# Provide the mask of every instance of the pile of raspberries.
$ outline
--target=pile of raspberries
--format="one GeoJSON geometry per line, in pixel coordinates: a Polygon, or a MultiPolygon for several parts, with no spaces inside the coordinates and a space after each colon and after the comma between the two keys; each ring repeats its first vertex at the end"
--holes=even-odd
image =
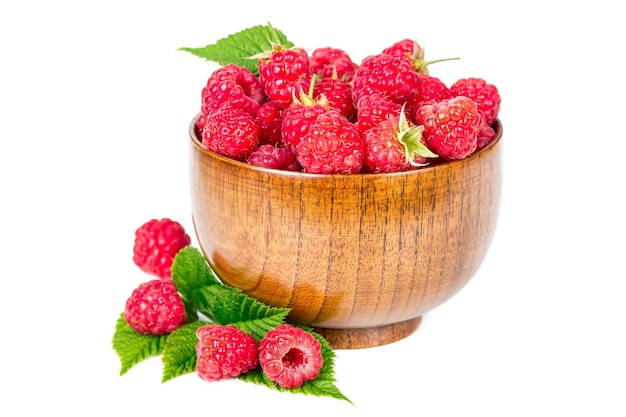
{"type": "Polygon", "coordinates": [[[220,67],[211,74],[201,94],[201,110],[196,122],[203,146],[211,151],[233,159],[261,167],[320,174],[386,173],[418,169],[434,162],[461,160],[486,147],[496,136],[493,126],[498,116],[501,100],[498,89],[481,78],[461,78],[449,86],[429,73],[422,48],[416,41],[405,39],[393,44],[378,54],[367,56],[359,65],[342,49],[327,47],[315,49],[309,54],[304,48],[275,46],[258,59],[258,77],[250,69],[230,63],[220,67]]]}

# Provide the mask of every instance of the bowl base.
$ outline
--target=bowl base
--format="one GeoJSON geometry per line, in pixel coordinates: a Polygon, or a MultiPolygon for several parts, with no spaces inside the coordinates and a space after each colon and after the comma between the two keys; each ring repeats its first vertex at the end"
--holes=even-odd
{"type": "Polygon", "coordinates": [[[411,335],[420,325],[422,318],[421,316],[402,322],[383,326],[367,328],[343,329],[335,329],[315,328],[313,330],[322,335],[333,349],[355,349],[375,347],[398,341],[411,335]]]}

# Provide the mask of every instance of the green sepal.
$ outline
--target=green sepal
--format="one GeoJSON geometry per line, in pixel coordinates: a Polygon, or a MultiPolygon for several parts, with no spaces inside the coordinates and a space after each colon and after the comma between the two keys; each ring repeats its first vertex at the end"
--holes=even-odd
{"type": "Polygon", "coordinates": [[[424,166],[429,164],[420,164],[413,161],[416,155],[429,158],[437,158],[438,156],[425,146],[421,141],[424,128],[422,125],[409,125],[405,112],[406,103],[402,108],[400,115],[398,126],[399,130],[397,134],[397,139],[404,148],[407,161],[414,166],[424,166]]]}

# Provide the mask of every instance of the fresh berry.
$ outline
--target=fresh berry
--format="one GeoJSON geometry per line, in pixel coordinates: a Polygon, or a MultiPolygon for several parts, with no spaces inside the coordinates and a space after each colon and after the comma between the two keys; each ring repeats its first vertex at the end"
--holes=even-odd
{"type": "Polygon", "coordinates": [[[482,118],[475,103],[472,99],[462,96],[458,96],[435,103],[422,105],[415,113],[417,123],[424,126],[423,134],[426,140],[427,146],[445,160],[462,160],[476,150],[477,144],[477,138],[482,118]]]}
{"type": "Polygon", "coordinates": [[[421,81],[421,85],[419,91],[414,100],[410,102],[410,106],[413,110],[409,112],[413,114],[415,110],[421,106],[422,104],[436,102],[446,99],[452,98],[453,94],[449,87],[440,79],[434,76],[423,73],[418,74],[421,81]]]}
{"type": "Polygon", "coordinates": [[[328,47],[314,49],[310,57],[310,64],[314,72],[323,78],[334,78],[345,81],[350,81],[354,74],[358,66],[344,50],[338,48],[328,47]]]}
{"type": "Polygon", "coordinates": [[[270,100],[274,101],[279,108],[283,109],[289,106],[297,95],[302,91],[307,91],[311,82],[313,71],[309,63],[309,56],[305,49],[297,48],[291,48],[287,49],[276,44],[273,50],[268,53],[267,56],[261,57],[258,62],[259,80],[263,86],[267,96],[270,100]]]}
{"type": "Polygon", "coordinates": [[[296,146],[307,132],[308,133],[310,127],[320,115],[329,111],[329,105],[325,98],[318,100],[313,99],[311,95],[301,92],[296,100],[287,108],[283,111],[281,127],[283,145],[294,151],[296,146]]]}
{"type": "Polygon", "coordinates": [[[378,125],[382,121],[394,116],[399,116],[402,109],[402,105],[394,102],[389,99],[384,97],[379,94],[373,94],[361,97],[357,104],[357,120],[355,123],[359,132],[362,133],[371,128],[378,125]]]}
{"type": "Polygon", "coordinates": [[[349,120],[352,121],[356,119],[357,111],[353,101],[351,84],[347,81],[333,77],[326,77],[315,83],[313,97],[319,101],[323,95],[327,101],[329,106],[335,108],[349,120]]]}
{"type": "Polygon", "coordinates": [[[228,64],[214,71],[209,78],[206,86],[202,91],[202,102],[201,113],[206,116],[212,112],[226,106],[234,108],[239,108],[253,115],[256,114],[259,107],[266,99],[265,93],[263,87],[255,76],[249,69],[232,64],[228,64]]]}
{"type": "Polygon", "coordinates": [[[256,118],[244,110],[228,107],[224,107],[208,115],[206,120],[206,124],[202,132],[202,143],[208,149],[216,153],[238,160],[243,160],[257,147],[259,140],[259,126],[256,118]]]}
{"type": "Polygon", "coordinates": [[[191,239],[181,224],[168,218],[161,219],[153,219],[145,223],[136,229],[133,251],[133,262],[145,272],[159,277],[165,279],[171,277],[171,269],[172,263],[177,253],[185,247],[191,244],[191,239]]]}
{"type": "Polygon", "coordinates": [[[196,347],[196,368],[198,376],[205,381],[215,381],[226,378],[236,377],[258,366],[258,353],[259,345],[254,337],[232,325],[207,324],[197,329],[196,334],[198,340],[196,347]]]}
{"type": "Polygon", "coordinates": [[[247,157],[247,162],[252,165],[268,168],[291,171],[301,171],[301,167],[292,151],[286,147],[276,146],[268,144],[261,145],[247,157]]]}
{"type": "Polygon", "coordinates": [[[383,53],[366,57],[358,68],[352,80],[354,98],[357,103],[360,98],[367,95],[375,94],[379,94],[401,105],[414,99],[419,90],[420,84],[420,80],[416,72],[409,62],[405,59],[383,53]]]}
{"type": "Polygon", "coordinates": [[[427,158],[434,158],[438,156],[430,151],[422,141],[423,126],[412,125],[407,119],[403,110],[399,116],[393,116],[381,122],[376,126],[364,132],[362,136],[365,143],[365,155],[363,171],[369,173],[385,173],[405,171],[419,168],[427,164],[427,158]]]}
{"type": "Polygon", "coordinates": [[[428,65],[439,62],[460,59],[458,58],[450,58],[427,61],[425,59],[425,53],[424,48],[419,45],[416,40],[407,39],[403,39],[382,50],[384,53],[399,57],[407,60],[417,72],[425,74],[429,72],[428,65]]]}
{"type": "Polygon", "coordinates": [[[298,161],[305,172],[321,174],[349,174],[359,172],[363,164],[364,152],[364,143],[355,125],[333,108],[328,111],[319,115],[308,131],[296,146],[294,151],[298,161]]]}
{"type": "Polygon", "coordinates": [[[259,145],[267,144],[274,145],[280,144],[282,140],[282,110],[272,101],[265,101],[259,108],[256,114],[259,130],[259,145]]]}
{"type": "Polygon", "coordinates": [[[489,125],[493,124],[498,116],[500,110],[501,98],[498,90],[496,86],[488,83],[482,78],[464,78],[458,80],[450,86],[450,89],[455,96],[463,96],[471,98],[476,104],[483,117],[484,121],[489,125]]]}
{"type": "Polygon", "coordinates": [[[283,388],[300,388],[304,382],[315,379],[319,374],[323,364],[323,360],[320,342],[314,336],[300,328],[287,324],[282,324],[268,332],[265,337],[261,340],[259,348],[259,362],[266,376],[283,388]]]}
{"type": "Polygon", "coordinates": [[[160,335],[172,332],[185,323],[187,319],[185,307],[173,281],[170,279],[155,279],[141,284],[133,291],[131,296],[127,300],[123,316],[128,325],[139,333],[160,335]]]}
{"type": "Polygon", "coordinates": [[[479,132],[477,140],[477,147],[475,152],[479,151],[483,149],[489,145],[496,137],[496,133],[494,129],[490,125],[483,121],[479,128],[479,132]]]}

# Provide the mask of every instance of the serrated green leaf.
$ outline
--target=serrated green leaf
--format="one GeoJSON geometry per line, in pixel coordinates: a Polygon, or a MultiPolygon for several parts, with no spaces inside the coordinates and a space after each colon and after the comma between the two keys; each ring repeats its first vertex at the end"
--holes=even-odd
{"type": "Polygon", "coordinates": [[[120,359],[121,365],[120,376],[124,374],[135,365],[148,358],[160,354],[163,350],[167,336],[165,335],[159,335],[141,334],[132,329],[124,319],[122,313],[117,321],[112,341],[112,345],[120,359]]]}
{"type": "Polygon", "coordinates": [[[247,295],[237,288],[224,286],[206,286],[195,291],[193,295],[193,302],[201,313],[214,318],[216,322],[223,325],[232,324],[251,334],[259,341],[267,332],[285,321],[290,309],[273,307],[267,305],[247,295]]]}
{"type": "MultiPolygon", "coordinates": [[[[204,287],[208,285],[217,285],[222,283],[209,265],[201,252],[196,248],[191,245],[180,250],[175,257],[172,264],[172,277],[177,289],[185,301],[190,301],[192,294],[196,289],[204,287]]],[[[187,306],[188,310],[192,310],[194,306],[187,306]]]]}
{"type": "Polygon", "coordinates": [[[339,389],[335,384],[336,380],[334,372],[334,365],[335,353],[323,337],[309,328],[304,326],[299,326],[311,334],[320,342],[322,349],[322,355],[324,362],[319,374],[314,380],[306,381],[301,387],[289,389],[281,387],[267,377],[262,371],[260,367],[239,376],[237,377],[244,381],[266,386],[273,389],[283,392],[289,392],[295,394],[300,394],[316,396],[320,397],[324,396],[342,400],[352,403],[339,389]]]}
{"type": "Polygon", "coordinates": [[[256,75],[258,75],[258,58],[250,59],[261,53],[272,50],[273,44],[278,44],[288,48],[294,46],[280,30],[273,28],[269,23],[266,25],[259,25],[248,28],[219,40],[214,44],[207,45],[203,47],[193,48],[185,47],[179,48],[179,50],[189,52],[198,57],[223,65],[231,63],[250,69],[256,75]]]}
{"type": "Polygon", "coordinates": [[[204,325],[208,324],[207,322],[197,321],[196,322],[184,325],[179,328],[170,334],[165,343],[162,359],[163,367],[163,373],[162,382],[168,381],[176,377],[184,375],[195,371],[196,367],[196,345],[198,340],[196,334],[197,329],[204,325]]]}

